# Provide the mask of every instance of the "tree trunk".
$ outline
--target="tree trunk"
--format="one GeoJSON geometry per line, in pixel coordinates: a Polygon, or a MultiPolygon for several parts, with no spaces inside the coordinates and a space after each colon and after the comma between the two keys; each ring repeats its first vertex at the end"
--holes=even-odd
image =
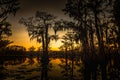
{"type": "MultiPolygon", "coordinates": [[[[42,35],[43,41],[42,40],[43,44],[42,47],[43,45],[43,53],[41,61],[42,66],[41,64],[42,68],[41,75],[41,80],[48,80],[48,66],[49,62],[48,51],[48,25],[45,25],[45,30],[46,28],[45,33],[45,35],[42,35]]],[[[44,20],[44,24],[47,24],[45,22],[44,20]]]]}
{"type": "Polygon", "coordinates": [[[66,68],[65,66],[66,75],[66,79],[70,78],[69,77],[68,72],[68,57],[67,50],[67,46],[65,49],[65,64],[66,68]]]}
{"type": "Polygon", "coordinates": [[[116,23],[118,27],[118,32],[117,37],[118,47],[119,55],[120,53],[120,1],[118,0],[116,0],[114,3],[114,15],[116,23]]]}
{"type": "MultiPolygon", "coordinates": [[[[99,52],[98,55],[99,55],[99,63],[101,67],[101,71],[102,71],[102,80],[107,80],[107,77],[106,76],[108,75],[106,74],[106,59],[105,59],[105,51],[104,51],[104,45],[103,45],[103,42],[101,38],[101,35],[100,35],[100,29],[98,25],[98,17],[97,16],[98,14],[97,14],[97,11],[95,7],[95,10],[94,10],[94,16],[95,16],[95,28],[96,28],[96,35],[97,35],[97,39],[98,39],[98,48],[99,48],[99,52]]],[[[97,5],[97,4],[96,4],[97,5]]],[[[96,7],[96,6],[95,6],[96,7]]]]}

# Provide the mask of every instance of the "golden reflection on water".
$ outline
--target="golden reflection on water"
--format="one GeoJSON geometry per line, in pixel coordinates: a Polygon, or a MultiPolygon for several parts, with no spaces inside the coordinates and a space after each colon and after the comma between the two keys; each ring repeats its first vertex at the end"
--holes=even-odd
{"type": "MultiPolygon", "coordinates": [[[[5,68],[9,71],[13,73],[8,75],[10,75],[15,78],[16,76],[12,76],[15,75],[20,74],[18,75],[23,76],[26,78],[24,79],[30,78],[35,76],[39,76],[40,78],[41,70],[41,65],[39,59],[40,61],[40,59],[36,57],[34,58],[24,58],[24,60],[22,60],[22,63],[13,65],[9,65],[11,64],[5,66],[5,68]]],[[[65,59],[63,58],[50,58],[50,61],[48,67],[50,70],[51,71],[48,71],[49,76],[53,78],[55,77],[57,79],[58,78],[62,79],[60,78],[64,75],[60,72],[64,70],[65,69],[61,67],[60,64],[64,66],[66,66],[65,59]]],[[[78,75],[76,74],[79,74],[75,71],[79,68],[77,66],[74,73],[74,75],[75,73],[77,77],[78,75]]],[[[72,60],[68,60],[68,63],[72,62],[70,61],[72,60]]],[[[8,77],[8,80],[12,79],[8,77]]],[[[13,79],[15,80],[17,79],[13,79]]]]}
{"type": "Polygon", "coordinates": [[[34,63],[39,63],[38,59],[37,58],[33,58],[34,63]]]}
{"type": "Polygon", "coordinates": [[[59,58],[53,59],[55,58],[50,58],[51,61],[49,62],[56,64],[60,64],[61,62],[59,58]]]}
{"type": "Polygon", "coordinates": [[[39,62],[37,58],[33,58],[29,59],[31,58],[26,58],[24,62],[25,64],[29,64],[31,60],[32,61],[34,61],[32,62],[37,64],[39,62]]]}
{"type": "Polygon", "coordinates": [[[28,64],[29,62],[29,58],[26,58],[24,62],[24,63],[28,64]]]}

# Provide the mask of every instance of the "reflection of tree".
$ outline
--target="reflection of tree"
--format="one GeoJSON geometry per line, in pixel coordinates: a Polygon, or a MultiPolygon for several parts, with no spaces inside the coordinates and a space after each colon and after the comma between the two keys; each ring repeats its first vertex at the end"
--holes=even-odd
{"type": "MultiPolygon", "coordinates": [[[[73,29],[77,32],[77,36],[76,36],[79,42],[79,39],[82,44],[83,57],[84,61],[85,62],[89,60],[87,59],[91,56],[88,56],[89,52],[88,54],[89,50],[88,52],[89,45],[88,38],[88,28],[87,24],[88,26],[87,21],[88,17],[89,18],[88,16],[89,12],[88,14],[89,11],[87,7],[87,1],[83,0],[83,1],[80,0],[76,1],[68,0],[66,6],[64,10],[70,17],[74,18],[75,21],[78,22],[74,27],[73,25],[73,29]]],[[[85,80],[89,79],[89,76],[85,76],[86,79],[85,80]]],[[[87,67],[90,66],[85,64],[86,68],[87,67]]],[[[88,74],[87,71],[86,74],[88,74]]]]}
{"type": "MultiPolygon", "coordinates": [[[[19,8],[19,5],[18,0],[0,0],[0,54],[1,52],[1,48],[3,48],[7,46],[7,45],[11,43],[11,41],[3,39],[3,38],[7,36],[7,37],[11,35],[11,29],[10,28],[11,24],[8,22],[6,20],[9,15],[10,14],[14,14],[15,15],[19,8]]],[[[4,60],[2,56],[0,56],[0,75],[3,77],[0,77],[1,80],[3,80],[3,79],[5,75],[2,73],[3,69],[3,62],[4,60]]],[[[2,52],[3,54],[3,49],[2,52]]]]}
{"type": "Polygon", "coordinates": [[[27,58],[20,56],[22,57],[8,57],[5,59],[3,60],[5,60],[4,63],[5,66],[10,65],[17,65],[22,64],[25,60],[27,58]]]}
{"type": "Polygon", "coordinates": [[[51,27],[53,27],[53,26],[52,24],[55,18],[54,16],[50,14],[45,12],[37,11],[35,15],[35,17],[31,17],[27,19],[22,18],[20,21],[20,23],[25,25],[27,28],[30,38],[31,39],[35,39],[38,41],[36,42],[42,43],[42,48],[43,52],[41,60],[42,66],[42,78],[40,79],[45,80],[45,79],[47,80],[48,76],[47,71],[48,71],[47,66],[49,62],[48,51],[48,49],[51,37],[52,38],[54,38],[58,35],[51,36],[48,32],[51,27]]]}
{"type": "MultiPolygon", "coordinates": [[[[113,18],[110,16],[114,14],[111,13],[112,9],[111,6],[113,6],[112,4],[112,0],[93,0],[77,0],[75,1],[71,0],[67,0],[67,2],[64,10],[63,11],[69,15],[76,23],[76,24],[77,25],[73,26],[73,30],[74,30],[77,32],[78,36],[78,40],[81,42],[82,46],[82,59],[84,66],[84,72],[85,74],[84,79],[87,80],[92,79],[96,80],[98,75],[96,71],[101,72],[101,78],[104,80],[108,79],[107,78],[107,73],[108,57],[110,57],[110,51],[109,53],[110,46],[114,44],[114,49],[116,49],[119,47],[117,46],[116,45],[116,40],[119,41],[117,36],[117,40],[116,38],[118,31],[119,28],[116,28],[115,24],[114,26],[113,18]],[[110,24],[113,23],[113,25],[110,24]],[[111,42],[113,43],[108,43],[111,42]],[[100,70],[97,70],[98,69],[100,70]]],[[[118,0],[117,0],[114,8],[116,8],[116,5],[119,5],[118,0]]],[[[117,9],[115,10],[116,14],[120,11],[117,9]]],[[[115,15],[117,18],[117,20],[120,18],[115,15]]],[[[119,45],[119,42],[117,42],[117,45],[119,45]]],[[[116,53],[118,53],[117,51],[116,53]]]]}
{"type": "Polygon", "coordinates": [[[69,60],[67,59],[63,60],[65,59],[61,60],[61,63],[63,63],[58,65],[61,67],[62,71],[61,72],[63,76],[63,77],[65,80],[72,79],[71,76],[71,65],[70,67],[71,63],[67,61],[69,60]]]}
{"type": "MultiPolygon", "coordinates": [[[[74,66],[75,68],[74,64],[75,54],[74,50],[75,42],[75,33],[73,32],[69,32],[64,36],[63,36],[62,40],[63,38],[62,42],[63,44],[60,48],[65,51],[65,66],[60,65],[62,66],[61,67],[65,68],[65,71],[62,71],[63,75],[64,73],[65,79],[69,79],[70,78],[72,80],[74,79],[74,66]],[[68,60],[70,60],[72,61],[68,63],[68,60]],[[68,53],[69,53],[69,54],[68,55],[68,53]]],[[[64,61],[63,60],[63,62],[64,62],[64,61]]]]}
{"type": "Polygon", "coordinates": [[[75,62],[75,66],[79,68],[77,68],[78,76],[79,76],[78,79],[83,80],[84,80],[84,73],[83,75],[84,71],[84,66],[82,62],[78,57],[75,62]]]}

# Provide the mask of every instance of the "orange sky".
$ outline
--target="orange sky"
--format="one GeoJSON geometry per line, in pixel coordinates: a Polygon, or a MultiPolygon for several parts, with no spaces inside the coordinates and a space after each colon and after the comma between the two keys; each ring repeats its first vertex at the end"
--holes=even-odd
{"type": "MultiPolygon", "coordinates": [[[[36,40],[30,40],[29,35],[28,37],[28,33],[24,25],[17,25],[19,26],[17,30],[14,26],[13,24],[12,29],[12,36],[8,38],[12,41],[14,42],[10,45],[17,45],[26,47],[27,51],[29,47],[34,46],[36,48],[40,47],[42,45],[38,43],[37,44],[36,40]]],[[[50,46],[51,50],[59,50],[59,47],[62,45],[61,40],[55,41],[54,40],[50,42],[50,46]]],[[[56,34],[60,35],[58,36],[61,37],[66,33],[61,31],[56,34]]],[[[49,34],[52,34],[50,35],[54,34],[54,31],[52,29],[49,29],[49,34]]]]}
{"type": "MultiPolygon", "coordinates": [[[[18,10],[15,16],[11,15],[9,16],[7,20],[12,24],[11,30],[12,28],[12,35],[9,39],[15,42],[11,44],[13,45],[17,45],[26,47],[27,49],[32,46],[35,46],[36,48],[40,46],[40,44],[39,44],[34,40],[32,41],[31,42],[29,37],[27,31],[24,25],[19,24],[20,17],[21,18],[27,18],[33,16],[35,16],[33,15],[37,12],[35,11],[45,11],[54,15],[55,17],[56,15],[59,19],[63,19],[68,20],[69,18],[68,16],[64,15],[64,11],[63,13],[62,10],[65,6],[65,4],[66,0],[34,0],[36,1],[32,0],[20,0],[20,10],[18,10]]],[[[58,50],[58,46],[59,48],[61,44],[61,42],[59,39],[57,42],[53,41],[51,41],[50,46],[52,50],[58,50]]],[[[65,33],[61,32],[59,32],[57,33],[61,36],[65,33]]],[[[51,30],[48,31],[50,32],[48,33],[53,34],[53,31],[51,30]]]]}

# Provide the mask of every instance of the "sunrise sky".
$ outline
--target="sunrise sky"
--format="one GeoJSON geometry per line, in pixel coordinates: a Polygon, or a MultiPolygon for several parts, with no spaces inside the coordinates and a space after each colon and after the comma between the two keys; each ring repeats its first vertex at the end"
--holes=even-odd
{"type": "MultiPolygon", "coordinates": [[[[26,47],[27,49],[32,46],[36,47],[36,48],[40,46],[40,44],[39,44],[34,40],[32,41],[31,42],[29,37],[27,31],[24,25],[20,24],[19,23],[19,19],[23,17],[25,18],[29,17],[34,16],[34,15],[37,10],[40,11],[45,11],[54,15],[61,19],[68,19],[68,16],[64,15],[64,12],[63,14],[62,10],[65,6],[66,0],[20,0],[20,5],[21,9],[17,12],[16,16],[10,15],[12,16],[9,16],[8,20],[12,25],[12,36],[8,38],[13,41],[15,42],[11,45],[17,45],[26,47]]],[[[53,41],[50,44],[50,48],[51,46],[52,50],[58,50],[58,48],[61,44],[61,42],[59,39],[57,42],[53,41]]],[[[65,33],[61,32],[59,32],[57,33],[61,36],[65,33]]],[[[53,30],[49,30],[49,33],[53,34],[53,30]]]]}

